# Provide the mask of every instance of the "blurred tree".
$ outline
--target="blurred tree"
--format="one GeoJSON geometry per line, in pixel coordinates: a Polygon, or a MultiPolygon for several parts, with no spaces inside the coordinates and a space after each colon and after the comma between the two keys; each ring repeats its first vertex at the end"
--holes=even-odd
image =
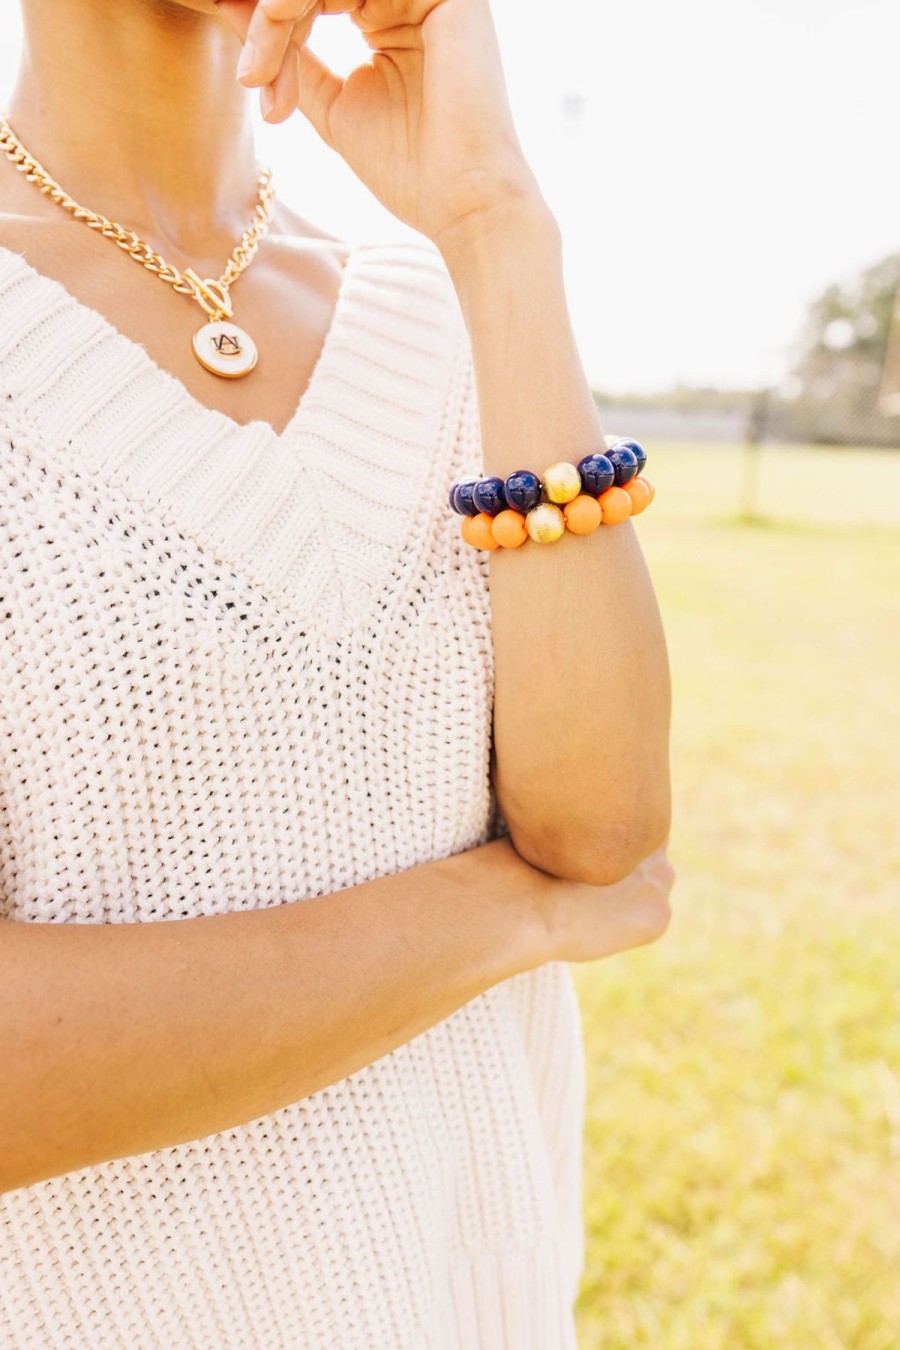
{"type": "Polygon", "coordinates": [[[790,388],[791,403],[805,438],[821,442],[858,442],[891,445],[900,443],[896,421],[882,416],[878,409],[878,395],[888,347],[894,303],[900,283],[900,253],[894,253],[866,270],[848,284],[830,285],[812,305],[801,339],[790,388]]]}

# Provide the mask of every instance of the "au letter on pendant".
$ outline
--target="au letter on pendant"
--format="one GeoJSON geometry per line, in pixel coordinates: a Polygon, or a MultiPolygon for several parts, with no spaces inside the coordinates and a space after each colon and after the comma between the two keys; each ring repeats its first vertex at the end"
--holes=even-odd
{"type": "Polygon", "coordinates": [[[207,322],[193,334],[193,349],[197,358],[206,369],[217,375],[227,378],[237,378],[249,373],[257,365],[258,353],[256,344],[247,332],[229,319],[207,322]]]}

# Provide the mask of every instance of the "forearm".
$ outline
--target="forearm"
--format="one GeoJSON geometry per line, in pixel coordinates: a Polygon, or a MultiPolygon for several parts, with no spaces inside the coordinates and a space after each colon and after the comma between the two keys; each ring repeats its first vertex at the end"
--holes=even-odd
{"type": "MultiPolygon", "coordinates": [[[[491,552],[490,596],[495,661],[494,776],[499,803],[519,852],[547,870],[604,885],[624,875],[668,837],[670,813],[669,763],[670,683],[668,659],[658,606],[634,526],[630,521],[579,537],[566,533],[557,543],[491,552]]],[[[556,223],[540,202],[526,201],[464,226],[441,247],[458,294],[471,341],[476,376],[485,474],[503,477],[521,467],[540,472],[556,460],[574,461],[604,448],[602,425],[579,358],[564,291],[561,238],[556,223]]]]}
{"type": "Polygon", "coordinates": [[[500,980],[541,962],[543,933],[537,898],[550,880],[525,863],[502,838],[473,850],[320,898],[249,911],[155,923],[100,925],[0,923],[0,1062],[4,1066],[0,1110],[0,1191],[110,1159],[177,1144],[255,1119],[346,1077],[421,1033],[500,980]]]}

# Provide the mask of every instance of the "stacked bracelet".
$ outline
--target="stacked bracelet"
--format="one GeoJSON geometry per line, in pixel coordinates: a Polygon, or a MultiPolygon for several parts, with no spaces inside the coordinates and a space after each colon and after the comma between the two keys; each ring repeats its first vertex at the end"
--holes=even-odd
{"type": "Polygon", "coordinates": [[[590,534],[602,524],[616,525],[646,509],[656,494],[652,482],[642,473],[648,456],[638,442],[629,438],[606,437],[606,452],[587,455],[577,465],[567,462],[554,463],[540,476],[528,470],[517,470],[504,480],[498,477],[476,478],[454,484],[449,495],[450,506],[462,517],[462,539],[478,549],[516,548],[530,538],[539,544],[557,541],[565,531],[581,535],[590,534]]]}

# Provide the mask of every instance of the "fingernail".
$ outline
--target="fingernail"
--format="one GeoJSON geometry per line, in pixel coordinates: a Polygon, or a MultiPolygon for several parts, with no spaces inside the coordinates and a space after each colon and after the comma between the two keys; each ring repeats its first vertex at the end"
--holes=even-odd
{"type": "Polygon", "coordinates": [[[260,106],[263,118],[268,116],[274,106],[275,100],[274,94],[269,86],[263,86],[260,91],[260,106]]]}
{"type": "Polygon", "coordinates": [[[251,41],[247,40],[243,46],[237,67],[237,77],[241,78],[249,73],[254,63],[256,54],[255,47],[251,41]]]}

